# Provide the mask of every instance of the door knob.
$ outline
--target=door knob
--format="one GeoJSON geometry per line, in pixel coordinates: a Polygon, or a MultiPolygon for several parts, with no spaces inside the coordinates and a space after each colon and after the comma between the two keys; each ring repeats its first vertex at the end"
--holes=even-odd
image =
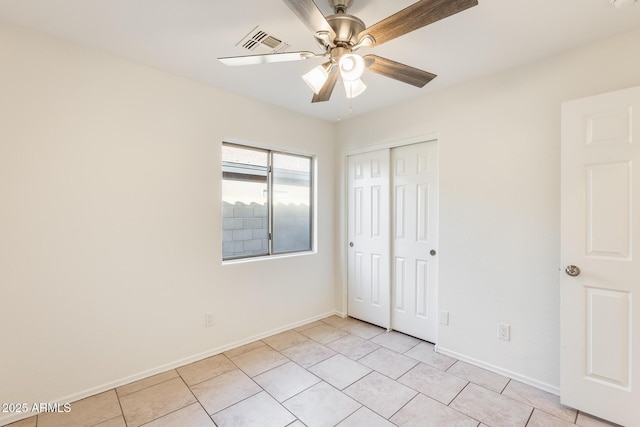
{"type": "Polygon", "coordinates": [[[431,256],[435,256],[437,252],[435,251],[437,250],[432,249],[431,251],[430,249],[430,254],[431,256]]]}
{"type": "Polygon", "coordinates": [[[354,243],[352,242],[350,242],[349,245],[350,247],[354,247],[354,243]]]}
{"type": "Polygon", "coordinates": [[[580,275],[581,271],[580,268],[574,265],[570,265],[565,268],[565,272],[570,276],[575,277],[579,275],[580,275]]]}

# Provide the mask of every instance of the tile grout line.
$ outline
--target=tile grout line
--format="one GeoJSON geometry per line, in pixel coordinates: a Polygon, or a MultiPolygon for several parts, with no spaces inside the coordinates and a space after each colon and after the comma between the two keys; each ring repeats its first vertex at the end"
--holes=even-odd
{"type": "MultiPolygon", "coordinates": [[[[445,406],[450,407],[451,403],[453,403],[458,397],[468,386],[468,385],[472,383],[466,379],[467,383],[463,388],[457,393],[455,397],[452,398],[450,402],[445,406]]],[[[454,408],[450,408],[454,410],[456,409],[454,408]]]]}
{"type": "Polygon", "coordinates": [[[419,396],[422,394],[418,391],[416,395],[414,396],[407,402],[399,408],[399,409],[386,419],[390,421],[391,419],[392,418],[408,405],[413,401],[419,396]]]}
{"type": "MultiPolygon", "coordinates": [[[[284,405],[284,403],[291,399],[308,390],[321,382],[327,382],[320,378],[313,373],[309,371],[292,360],[291,363],[295,364],[306,372],[312,375],[319,380],[319,381],[302,390],[298,392],[286,399],[281,402],[278,399],[257,383],[256,384],[261,388],[279,404],[284,407],[288,410],[284,405]]],[[[276,367],[272,369],[276,369],[276,367]]],[[[279,365],[282,366],[284,365],[279,365]]],[[[258,374],[261,375],[263,374],[258,374]]],[[[294,415],[296,414],[291,414],[294,415]]]]}
{"type": "Polygon", "coordinates": [[[534,412],[536,409],[537,408],[533,407],[530,413],[528,418],[523,427],[527,427],[532,417],[534,412]]]}
{"type": "MultiPolygon", "coordinates": [[[[475,385],[477,384],[471,382],[471,381],[464,379],[468,382],[467,383],[446,406],[447,407],[462,415],[478,422],[478,426],[482,425],[482,421],[477,419],[450,406],[457,398],[469,385],[469,384],[473,384],[475,385]]],[[[428,395],[427,398],[431,398],[428,395]]],[[[434,400],[436,399],[431,399],[434,400]]]]}
{"type": "MultiPolygon", "coordinates": [[[[298,417],[298,416],[291,411],[283,403],[289,400],[294,397],[289,398],[282,402],[280,402],[272,396],[273,398],[278,404],[280,406],[294,417],[294,421],[293,421],[287,425],[289,425],[293,424],[297,421],[299,421],[303,424],[305,425],[298,417]]],[[[308,387],[305,391],[314,386],[318,384],[318,382],[310,387],[308,387]]],[[[270,395],[266,390],[265,391],[266,393],[270,395]]],[[[296,395],[300,394],[301,393],[297,393],[296,395]]]]}
{"type": "MultiPolygon", "coordinates": [[[[262,387],[257,384],[256,384],[260,389],[261,390],[249,396],[243,398],[236,402],[217,411],[212,414],[210,414],[205,409],[205,411],[213,421],[213,416],[218,414],[232,407],[253,397],[263,392],[267,393],[268,394],[262,387]]],[[[215,420],[214,423],[215,425],[215,420]]]]}
{"type": "MultiPolygon", "coordinates": [[[[182,410],[192,405],[197,403],[201,406],[200,402],[194,394],[193,392],[182,377],[179,377],[182,382],[189,391],[196,401],[185,406],[169,412],[158,417],[148,421],[140,425],[139,427],[142,427],[172,414],[182,410]]],[[[125,418],[125,423],[128,427],[128,424],[125,418]]],[[[123,419],[124,417],[124,410],[123,412],[123,419]]],[[[209,414],[205,410],[205,413],[209,414]]],[[[158,384],[165,383],[163,382],[158,384]]],[[[172,378],[172,380],[174,379],[176,378],[172,378]]],[[[151,387],[147,387],[147,389],[151,387]]],[[[130,393],[133,394],[135,393],[130,393]]]]}
{"type": "MultiPolygon", "coordinates": [[[[117,388],[111,389],[114,390],[119,402],[121,397],[126,397],[137,393],[148,389],[157,385],[163,384],[177,378],[181,378],[182,379],[179,373],[178,374],[177,372],[178,376],[152,384],[152,385],[147,386],[135,391],[121,396],[117,391],[117,388]]],[[[153,376],[145,378],[144,378],[138,381],[143,381],[146,379],[153,377],[153,376]]],[[[158,374],[156,375],[160,375],[170,371],[166,371],[158,374]]],[[[123,385],[126,386],[127,384],[123,385]]],[[[134,383],[129,383],[132,384],[134,383]]]]}
{"type": "Polygon", "coordinates": [[[575,422],[569,421],[557,415],[555,415],[547,411],[536,406],[533,406],[534,410],[539,411],[537,412],[542,412],[547,415],[560,419],[561,421],[571,423],[571,425],[577,425],[577,413],[580,411],[576,410],[575,422]]]}
{"type": "MultiPolygon", "coordinates": [[[[417,391],[410,387],[404,384],[399,382],[398,380],[399,379],[402,375],[398,377],[398,379],[395,379],[394,379],[383,373],[378,371],[377,370],[363,364],[363,366],[367,367],[367,368],[371,369],[371,372],[361,378],[362,379],[371,374],[375,372],[376,373],[388,379],[406,387],[412,389],[412,390],[417,391]]],[[[413,368],[414,367],[410,368],[413,369],[413,368]]]]}
{"type": "Polygon", "coordinates": [[[123,421],[124,421],[125,425],[125,427],[128,425],[127,421],[125,417],[123,408],[120,400],[120,396],[118,394],[116,389],[114,387],[114,392],[118,401],[118,405],[119,405],[123,421]]]}
{"type": "MultiPolygon", "coordinates": [[[[371,372],[376,371],[371,368],[361,364],[358,364],[361,366],[366,368],[370,370],[371,371],[350,383],[346,386],[341,389],[337,390],[343,393],[344,393],[344,389],[345,390],[371,373],[371,372]]],[[[358,363],[358,362],[354,360],[349,358],[346,356],[339,353],[337,353],[337,354],[329,358],[317,363],[317,364],[312,366],[316,366],[336,356],[336,355],[340,355],[344,357],[353,362],[358,363]]],[[[322,378],[320,380],[328,383],[333,386],[332,384],[322,378]]],[[[316,373],[312,372],[311,373],[315,375],[315,374],[316,373]]]]}
{"type": "MultiPolygon", "coordinates": [[[[211,419],[212,422],[215,426],[215,423],[202,404],[191,388],[181,376],[183,383],[187,388],[191,394],[194,398],[196,402],[202,409],[209,419],[211,419]]],[[[191,404],[186,406],[175,411],[173,412],[176,412],[185,408],[191,406],[191,404]]],[[[228,357],[227,360],[228,358],[230,362],[230,360],[228,357]]]]}
{"type": "MultiPolygon", "coordinates": [[[[344,418],[339,420],[334,426],[336,426],[348,419],[350,417],[362,408],[365,407],[367,407],[354,399],[354,401],[358,402],[361,405],[357,409],[350,413],[345,417],[344,418]]],[[[369,408],[368,408],[366,409],[371,409],[369,408]]]]}
{"type": "MultiPolygon", "coordinates": [[[[448,371],[460,361],[457,360],[445,370],[444,371],[444,372],[449,373],[448,371]]],[[[456,374],[452,374],[450,375],[454,375],[456,374]]]]}
{"type": "Polygon", "coordinates": [[[504,387],[502,389],[499,394],[502,395],[509,385],[511,383],[512,379],[508,378],[508,380],[504,387]]]}
{"type": "MultiPolygon", "coordinates": [[[[264,373],[268,372],[281,366],[289,362],[291,362],[296,363],[285,355],[269,346],[273,351],[275,351],[283,357],[285,357],[288,361],[281,364],[268,369],[264,371],[254,375],[253,377],[239,366],[230,358],[229,359],[236,367],[236,368],[242,372],[248,377],[253,380],[253,378],[264,373]]],[[[256,349],[242,354],[246,354],[259,349],[256,349]]],[[[209,380],[210,379],[203,381],[204,382],[209,380]]],[[[238,357],[237,355],[233,358],[238,357]]],[[[217,377],[216,375],[215,377],[211,377],[213,378],[217,377]]],[[[259,348],[260,349],[263,347],[259,348]]]]}
{"type": "Polygon", "coordinates": [[[194,397],[196,397],[196,400],[198,404],[204,412],[209,419],[210,419],[214,426],[216,426],[216,424],[213,420],[212,417],[204,407],[202,403],[194,394],[194,397]]]}

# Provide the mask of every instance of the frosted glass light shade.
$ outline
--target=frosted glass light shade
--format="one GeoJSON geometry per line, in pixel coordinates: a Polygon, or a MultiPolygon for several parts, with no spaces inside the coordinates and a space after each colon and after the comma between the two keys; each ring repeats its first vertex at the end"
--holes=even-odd
{"type": "Polygon", "coordinates": [[[303,75],[302,77],[305,82],[314,93],[318,94],[327,80],[328,78],[328,71],[323,65],[319,65],[311,70],[311,71],[303,75]]]}
{"type": "Polygon", "coordinates": [[[343,80],[348,81],[355,81],[359,79],[364,72],[365,68],[365,62],[363,58],[359,55],[353,54],[345,54],[340,58],[339,63],[339,67],[341,75],[343,80]]]}
{"type": "Polygon", "coordinates": [[[362,80],[358,79],[353,81],[345,80],[343,78],[343,81],[347,98],[351,99],[356,97],[364,92],[366,88],[366,86],[362,80]]]}

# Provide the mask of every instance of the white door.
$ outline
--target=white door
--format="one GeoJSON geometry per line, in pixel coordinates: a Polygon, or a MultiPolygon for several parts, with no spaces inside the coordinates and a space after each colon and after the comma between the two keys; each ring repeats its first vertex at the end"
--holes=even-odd
{"type": "Polygon", "coordinates": [[[392,191],[393,252],[392,267],[392,328],[410,335],[435,343],[437,336],[437,295],[438,199],[438,158],[436,141],[394,148],[391,155],[392,178],[393,182],[392,191]]]}
{"type": "Polygon", "coordinates": [[[390,255],[389,210],[389,150],[381,150],[348,157],[348,237],[349,241],[348,254],[348,315],[388,329],[390,325],[390,293],[389,274],[390,255]]]}
{"type": "Polygon", "coordinates": [[[562,266],[561,293],[561,399],[564,404],[628,427],[640,426],[640,259],[635,259],[635,251],[640,249],[640,120],[640,87],[563,103],[562,109],[562,162],[561,257],[562,266]]]}

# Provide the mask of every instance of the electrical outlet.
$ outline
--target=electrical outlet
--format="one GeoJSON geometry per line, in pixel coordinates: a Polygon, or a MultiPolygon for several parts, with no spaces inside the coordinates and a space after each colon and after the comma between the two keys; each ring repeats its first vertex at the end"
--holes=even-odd
{"type": "Polygon", "coordinates": [[[498,338],[502,340],[509,341],[510,341],[510,325],[506,324],[503,324],[499,323],[498,326],[498,338]]]}
{"type": "Polygon", "coordinates": [[[213,312],[207,312],[205,315],[205,325],[206,327],[210,327],[214,326],[215,322],[214,321],[214,316],[213,312]]]}
{"type": "Polygon", "coordinates": [[[440,325],[448,326],[449,324],[449,312],[447,311],[440,311],[439,314],[439,321],[440,325]]]}

